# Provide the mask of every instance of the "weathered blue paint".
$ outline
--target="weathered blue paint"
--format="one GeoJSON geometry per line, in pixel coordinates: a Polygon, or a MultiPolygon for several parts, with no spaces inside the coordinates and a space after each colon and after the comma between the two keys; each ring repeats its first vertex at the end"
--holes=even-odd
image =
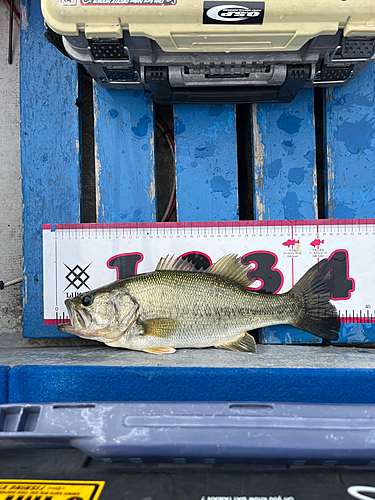
{"type": "Polygon", "coordinates": [[[143,92],[112,90],[105,90],[95,84],[94,91],[95,133],[97,184],[98,188],[97,211],[98,222],[143,222],[156,220],[155,185],[154,144],[154,120],[152,99],[143,92]]]}
{"type": "Polygon", "coordinates": [[[375,404],[375,373],[374,369],[271,368],[210,368],[161,367],[79,366],[20,366],[9,370],[9,403],[25,403],[88,401],[253,401],[274,402],[375,404]]]}
{"type": "Polygon", "coordinates": [[[40,9],[40,2],[27,0],[22,0],[20,83],[21,107],[21,160],[24,210],[23,216],[24,232],[23,241],[24,270],[23,295],[23,333],[25,337],[61,336],[56,327],[43,325],[43,274],[42,223],[69,223],[80,222],[80,199],[79,131],[78,110],[76,103],[78,86],[77,81],[77,65],[59,53],[44,37],[44,24],[40,9]]]}
{"type": "Polygon", "coordinates": [[[306,172],[305,168],[299,167],[294,168],[290,169],[288,176],[288,180],[295,183],[299,185],[300,184],[304,181],[307,170],[306,172]]]}
{"type": "Polygon", "coordinates": [[[306,89],[298,94],[295,100],[290,104],[261,104],[253,107],[253,150],[255,185],[255,210],[256,218],[262,220],[287,219],[292,213],[294,218],[312,219],[316,217],[316,198],[315,135],[313,109],[313,90],[306,89]]]}
{"type": "Polygon", "coordinates": [[[326,134],[327,152],[327,217],[338,218],[360,218],[373,217],[375,212],[375,195],[374,186],[375,164],[375,68],[371,64],[362,74],[351,83],[345,87],[330,89],[327,94],[326,134]]]}
{"type": "MultiPolygon", "coordinates": [[[[290,219],[314,219],[317,215],[317,200],[315,150],[315,136],[313,102],[313,90],[306,89],[300,92],[291,104],[264,104],[253,106],[252,120],[253,128],[254,199],[254,207],[256,219],[267,220],[290,219]]],[[[279,326],[262,329],[261,341],[265,343],[320,343],[320,339],[301,330],[287,326],[279,326]]]]}
{"type": "Polygon", "coordinates": [[[272,179],[274,179],[279,176],[282,168],[282,163],[281,159],[277,158],[269,164],[268,169],[268,176],[272,179]]]}
{"type": "MultiPolygon", "coordinates": [[[[374,65],[370,65],[360,76],[347,86],[331,89],[327,92],[326,133],[327,155],[326,159],[327,193],[326,216],[330,218],[373,218],[375,211],[375,71],[374,65]]],[[[343,324],[341,329],[339,342],[375,342],[375,325],[359,324],[343,324]]]]}
{"type": "Polygon", "coordinates": [[[288,109],[281,114],[278,118],[276,122],[278,128],[286,133],[286,134],[291,135],[295,134],[299,132],[301,127],[302,119],[296,115],[296,111],[292,109],[288,109]]]}
{"type": "Polygon", "coordinates": [[[238,219],[237,161],[235,119],[234,105],[176,105],[174,108],[175,118],[176,166],[177,184],[177,212],[179,221],[232,220],[238,219]]]}

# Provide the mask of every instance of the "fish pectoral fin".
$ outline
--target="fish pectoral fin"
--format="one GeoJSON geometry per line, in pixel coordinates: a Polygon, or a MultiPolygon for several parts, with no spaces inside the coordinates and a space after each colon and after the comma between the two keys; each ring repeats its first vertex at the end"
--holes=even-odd
{"type": "Polygon", "coordinates": [[[173,348],[168,346],[165,346],[161,347],[147,348],[143,349],[144,352],[148,352],[148,353],[161,355],[162,354],[171,354],[176,352],[176,349],[173,348]]]}
{"type": "Polygon", "coordinates": [[[244,332],[237,338],[226,343],[220,344],[215,345],[214,347],[218,348],[232,351],[236,351],[256,353],[257,349],[256,343],[252,335],[251,335],[246,332],[244,332]]]}
{"type": "Polygon", "coordinates": [[[167,318],[158,318],[146,320],[141,322],[141,324],[144,329],[143,335],[147,335],[155,337],[163,338],[167,339],[173,336],[176,330],[178,324],[178,320],[167,318]]]}

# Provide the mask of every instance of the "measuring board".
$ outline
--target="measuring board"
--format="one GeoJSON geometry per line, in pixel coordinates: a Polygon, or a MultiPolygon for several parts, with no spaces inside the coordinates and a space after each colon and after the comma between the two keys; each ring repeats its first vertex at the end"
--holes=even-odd
{"type": "Polygon", "coordinates": [[[375,301],[373,295],[375,281],[374,260],[375,219],[350,220],[252,221],[178,223],[61,224],[43,226],[44,306],[44,324],[53,324],[69,321],[63,300],[129,276],[154,270],[161,257],[171,254],[184,257],[195,262],[197,267],[207,267],[226,254],[235,253],[241,256],[244,265],[249,265],[248,278],[254,281],[249,288],[257,292],[280,293],[288,291],[309,268],[321,259],[328,258],[332,264],[332,289],[331,298],[338,310],[343,323],[374,323],[375,301]]]}

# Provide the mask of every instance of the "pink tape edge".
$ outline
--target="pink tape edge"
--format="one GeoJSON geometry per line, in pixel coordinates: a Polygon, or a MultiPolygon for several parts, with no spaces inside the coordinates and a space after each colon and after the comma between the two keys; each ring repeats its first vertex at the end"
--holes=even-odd
{"type": "MultiPolygon", "coordinates": [[[[207,221],[185,222],[153,222],[147,223],[143,222],[137,223],[89,223],[55,224],[55,230],[67,230],[86,229],[90,230],[107,229],[138,229],[179,228],[183,227],[200,228],[222,227],[226,228],[249,227],[292,227],[296,228],[303,226],[316,226],[318,232],[320,227],[335,226],[346,227],[362,225],[375,224],[375,218],[369,219],[321,219],[317,220],[311,219],[293,220],[239,221],[207,221]]],[[[43,230],[51,230],[52,224],[43,224],[43,230]]]]}

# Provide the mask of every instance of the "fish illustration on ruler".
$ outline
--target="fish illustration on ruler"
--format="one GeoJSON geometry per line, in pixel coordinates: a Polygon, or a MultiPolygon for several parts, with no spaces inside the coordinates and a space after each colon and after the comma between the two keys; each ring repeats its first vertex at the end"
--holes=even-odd
{"type": "Polygon", "coordinates": [[[332,270],[326,258],[313,266],[295,285],[289,292],[281,294],[266,294],[253,292],[247,289],[251,284],[247,276],[251,266],[242,264],[241,258],[234,254],[223,257],[206,269],[196,270],[193,264],[183,259],[170,256],[160,259],[155,271],[120,280],[65,301],[70,319],[70,323],[62,323],[57,327],[60,331],[99,341],[111,346],[143,351],[156,354],[173,353],[179,348],[198,348],[213,347],[234,351],[256,352],[256,342],[247,330],[279,324],[290,324],[325,339],[334,340],[339,339],[340,319],[334,304],[330,303],[332,270]]]}
{"type": "Polygon", "coordinates": [[[288,241],[282,243],[283,246],[287,246],[288,248],[292,247],[292,249],[295,245],[300,243],[300,240],[290,239],[286,240],[288,241]]]}
{"type": "Polygon", "coordinates": [[[314,247],[315,249],[318,248],[319,250],[320,245],[323,244],[324,244],[324,240],[319,240],[321,239],[317,238],[311,242],[310,245],[314,247]]]}

